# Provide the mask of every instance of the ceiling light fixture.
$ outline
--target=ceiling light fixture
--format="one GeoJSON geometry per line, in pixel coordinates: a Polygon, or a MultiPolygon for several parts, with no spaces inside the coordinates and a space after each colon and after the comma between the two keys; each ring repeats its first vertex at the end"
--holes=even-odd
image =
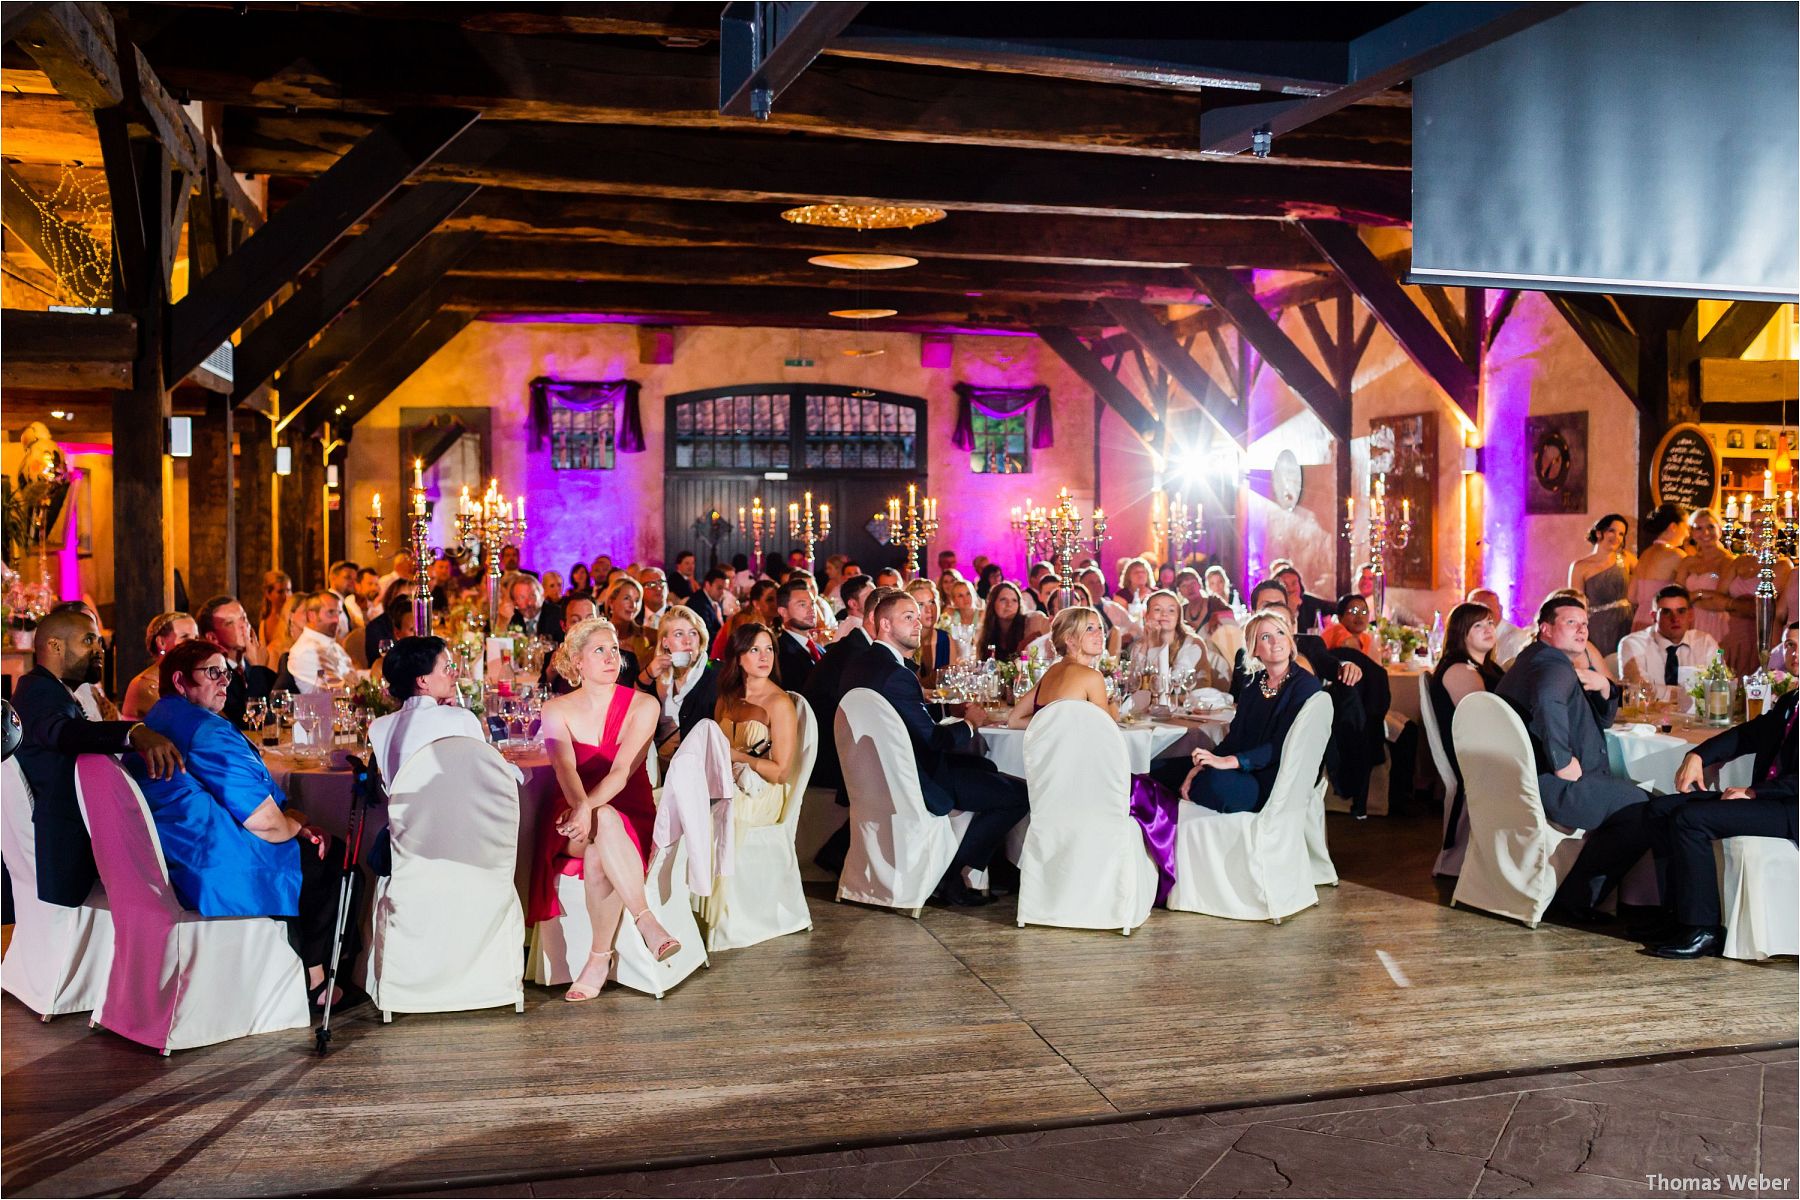
{"type": "Polygon", "coordinates": [[[885,349],[877,348],[847,348],[842,351],[843,356],[855,358],[864,358],[885,355],[885,349]]]}
{"type": "Polygon", "coordinates": [[[942,220],[947,214],[944,209],[927,206],[906,206],[829,203],[808,205],[784,211],[781,216],[790,223],[839,228],[850,228],[859,230],[882,229],[908,229],[942,220]]]}
{"type": "Polygon", "coordinates": [[[849,271],[883,271],[910,268],[918,265],[919,259],[904,255],[879,253],[834,253],[812,256],[807,260],[811,265],[849,271]]]}
{"type": "Polygon", "coordinates": [[[869,320],[887,318],[898,315],[896,310],[889,308],[849,308],[837,310],[831,310],[829,315],[842,319],[853,320],[869,320]]]}

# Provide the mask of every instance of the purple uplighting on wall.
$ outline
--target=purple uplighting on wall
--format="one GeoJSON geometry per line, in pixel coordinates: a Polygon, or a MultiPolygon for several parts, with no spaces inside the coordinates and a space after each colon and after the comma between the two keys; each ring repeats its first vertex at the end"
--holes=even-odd
{"type": "Polygon", "coordinates": [[[1529,471],[1529,449],[1526,443],[1526,424],[1536,372],[1526,367],[1529,360],[1521,360],[1508,373],[1490,373],[1483,393],[1482,414],[1486,426],[1482,429],[1484,474],[1469,478],[1471,487],[1478,477],[1485,490],[1483,513],[1483,580],[1500,595],[1511,620],[1530,607],[1531,598],[1519,595],[1526,526],[1525,484],[1529,471]]]}

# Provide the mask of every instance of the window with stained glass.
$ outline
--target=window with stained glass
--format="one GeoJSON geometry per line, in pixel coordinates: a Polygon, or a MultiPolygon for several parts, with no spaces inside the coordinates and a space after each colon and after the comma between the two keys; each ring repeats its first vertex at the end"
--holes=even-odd
{"type": "Polygon", "coordinates": [[[555,470],[579,470],[612,469],[615,465],[615,407],[609,403],[590,409],[573,409],[554,404],[550,410],[552,465],[555,470]]]}
{"type": "Polygon", "coordinates": [[[974,444],[970,454],[970,470],[974,473],[1009,474],[1029,473],[1030,469],[1030,453],[1027,426],[1028,411],[997,419],[978,410],[972,413],[972,429],[974,444]]]}
{"type": "Polygon", "coordinates": [[[874,397],[849,394],[809,394],[805,396],[807,434],[805,452],[807,469],[915,469],[917,465],[917,410],[911,406],[874,397]]]}
{"type": "Polygon", "coordinates": [[[714,396],[682,400],[674,406],[673,444],[677,469],[768,470],[788,469],[791,465],[790,395],[784,392],[714,396]]]}

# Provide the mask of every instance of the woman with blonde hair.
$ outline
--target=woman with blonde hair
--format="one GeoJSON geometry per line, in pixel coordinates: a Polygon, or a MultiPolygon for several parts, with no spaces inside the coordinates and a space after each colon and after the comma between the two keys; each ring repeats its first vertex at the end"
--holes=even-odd
{"type": "Polygon", "coordinates": [[[266,571],[263,580],[263,607],[258,634],[272,659],[290,648],[297,634],[292,628],[291,619],[295,608],[291,578],[281,570],[266,571]]]}
{"type": "Polygon", "coordinates": [[[1014,707],[1007,721],[1008,728],[1024,729],[1038,710],[1056,701],[1068,699],[1086,700],[1106,710],[1111,717],[1117,717],[1117,705],[1107,696],[1104,678],[1095,665],[1106,651],[1106,627],[1097,610],[1084,604],[1061,609],[1052,619],[1048,636],[1051,650],[1059,656],[1034,686],[1014,707]]]}
{"type": "Polygon", "coordinates": [[[1158,589],[1147,598],[1143,618],[1144,632],[1131,644],[1129,662],[1133,674],[1150,674],[1162,677],[1193,672],[1197,685],[1224,690],[1229,687],[1231,671],[1228,662],[1214,644],[1187,627],[1181,620],[1183,605],[1180,597],[1172,591],[1158,589]]]}
{"type": "Polygon", "coordinates": [[[184,612],[166,612],[152,619],[146,630],[145,641],[152,658],[150,664],[127,684],[119,715],[126,720],[141,720],[160,699],[159,671],[162,657],[176,645],[199,637],[198,625],[192,616],[184,612]]]}
{"type": "Polygon", "coordinates": [[[935,677],[936,672],[953,662],[952,638],[947,630],[939,628],[940,596],[937,586],[928,579],[920,577],[907,584],[903,590],[914,599],[920,610],[922,635],[919,648],[912,657],[921,677],[928,680],[935,677]]]}
{"type": "Polygon", "coordinates": [[[656,737],[659,755],[665,759],[673,754],[677,744],[682,710],[690,695],[703,686],[703,681],[713,669],[704,650],[707,639],[706,627],[697,613],[684,605],[675,605],[666,610],[655,631],[647,660],[634,681],[635,687],[656,699],[659,709],[656,737]]]}
{"type": "Polygon", "coordinates": [[[952,572],[952,576],[943,593],[944,610],[938,626],[949,635],[951,642],[951,662],[975,661],[976,639],[983,619],[983,606],[977,597],[974,586],[959,574],[952,572]]]}
{"type": "Polygon", "coordinates": [[[613,943],[623,915],[629,915],[656,962],[665,961],[681,948],[649,908],[644,885],[651,854],[656,808],[645,761],[657,723],[657,702],[620,681],[621,652],[613,624],[599,617],[581,621],[567,632],[554,664],[577,688],[544,703],[542,733],[565,808],[542,826],[532,875],[529,920],[533,924],[561,916],[555,881],[564,873],[582,878],[593,934],[589,959],[563,998],[574,1003],[597,998],[610,973],[613,943]]]}

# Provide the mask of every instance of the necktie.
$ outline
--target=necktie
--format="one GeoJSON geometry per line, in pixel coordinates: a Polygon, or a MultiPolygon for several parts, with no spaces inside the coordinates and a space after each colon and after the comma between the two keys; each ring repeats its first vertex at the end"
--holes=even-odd
{"type": "Polygon", "coordinates": [[[822,660],[822,654],[816,644],[808,640],[804,644],[807,651],[812,661],[816,663],[822,660]]]}
{"type": "Polygon", "coordinates": [[[1675,685],[1679,683],[1679,669],[1678,656],[1679,644],[1668,646],[1666,653],[1664,675],[1664,683],[1668,685],[1675,685]]]}

